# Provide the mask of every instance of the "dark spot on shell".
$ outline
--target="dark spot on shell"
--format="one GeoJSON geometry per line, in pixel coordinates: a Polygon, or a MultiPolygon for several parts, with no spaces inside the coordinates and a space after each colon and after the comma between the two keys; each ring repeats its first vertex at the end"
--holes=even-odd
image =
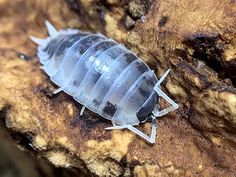
{"type": "Polygon", "coordinates": [[[51,50],[52,46],[54,45],[56,40],[54,39],[52,39],[43,50],[45,52],[49,52],[47,51],[51,50]]]}
{"type": "Polygon", "coordinates": [[[93,99],[93,103],[97,106],[101,104],[102,103],[97,100],[97,99],[93,99]]]}
{"type": "Polygon", "coordinates": [[[87,38],[81,40],[80,44],[79,49],[78,49],[80,53],[84,53],[87,49],[95,43],[102,40],[103,39],[105,38],[101,36],[91,36],[87,38]]]}
{"type": "Polygon", "coordinates": [[[114,105],[108,101],[106,104],[106,105],[103,110],[104,113],[110,116],[113,116],[115,113],[117,109],[117,105],[114,105]]]}
{"type": "Polygon", "coordinates": [[[146,78],[146,82],[148,86],[154,86],[155,85],[154,81],[156,81],[156,78],[154,77],[150,78],[146,78]]]}
{"type": "Polygon", "coordinates": [[[80,81],[74,80],[73,82],[73,86],[78,86],[79,82],[80,81]]]}
{"type": "Polygon", "coordinates": [[[97,46],[95,47],[95,51],[103,50],[103,51],[115,45],[116,45],[116,43],[112,41],[105,41],[103,42],[97,46]]]}
{"type": "Polygon", "coordinates": [[[72,35],[70,35],[64,38],[64,39],[66,39],[61,42],[60,43],[58,49],[56,51],[56,59],[65,53],[66,49],[67,48],[71,47],[77,40],[81,39],[82,35],[74,34],[72,35]]]}
{"type": "Polygon", "coordinates": [[[167,16],[163,16],[160,20],[158,26],[161,27],[165,26],[168,21],[169,21],[169,17],[167,16]]]}
{"type": "Polygon", "coordinates": [[[117,57],[124,52],[122,49],[117,47],[116,50],[111,50],[106,54],[113,59],[113,60],[117,57]]]}
{"type": "Polygon", "coordinates": [[[128,61],[126,62],[130,63],[136,59],[138,58],[132,53],[126,53],[123,57],[125,61],[128,61]]]}
{"type": "Polygon", "coordinates": [[[148,68],[144,63],[140,62],[138,63],[136,63],[136,67],[139,72],[140,70],[140,73],[143,73],[148,70],[148,68]]]}
{"type": "Polygon", "coordinates": [[[43,50],[48,53],[49,57],[48,57],[49,59],[53,56],[57,49],[59,47],[65,36],[61,35],[60,36],[50,41],[50,42],[46,48],[43,50]]]}
{"type": "Polygon", "coordinates": [[[141,87],[138,88],[140,93],[143,97],[146,97],[149,93],[149,91],[144,89],[141,87]]]}

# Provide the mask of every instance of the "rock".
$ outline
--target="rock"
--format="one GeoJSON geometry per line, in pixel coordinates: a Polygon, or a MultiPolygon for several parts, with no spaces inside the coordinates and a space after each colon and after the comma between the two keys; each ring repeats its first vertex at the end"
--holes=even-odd
{"type": "Polygon", "coordinates": [[[132,0],[128,2],[128,6],[127,10],[130,15],[135,19],[141,18],[141,16],[144,16],[147,12],[150,6],[151,1],[147,0],[132,0]]]}
{"type": "Polygon", "coordinates": [[[129,15],[127,15],[124,20],[124,25],[127,30],[131,29],[133,26],[134,28],[135,22],[129,15]]]}
{"type": "MultiPolygon", "coordinates": [[[[145,14],[145,22],[136,20],[133,28],[127,31],[122,23],[125,16],[130,15],[127,11],[127,6],[132,1],[123,1],[119,4],[92,0],[57,1],[53,2],[48,0],[36,1],[19,1],[15,2],[2,0],[0,4],[1,15],[0,22],[0,86],[0,109],[6,113],[1,115],[9,131],[13,130],[29,138],[30,142],[37,153],[48,159],[57,167],[81,169],[86,175],[97,176],[234,176],[236,169],[235,161],[236,157],[235,135],[236,129],[236,114],[235,110],[236,102],[235,76],[236,20],[235,16],[236,2],[223,0],[219,2],[199,0],[192,2],[185,0],[176,1],[156,0],[151,1],[145,12],[141,9],[136,8],[134,18],[145,14]],[[158,119],[158,129],[157,142],[152,146],[128,131],[105,131],[104,128],[110,126],[110,122],[87,110],[83,117],[77,118],[81,106],[64,92],[55,96],[49,95],[56,87],[45,74],[39,69],[40,65],[34,54],[36,47],[27,36],[32,35],[42,37],[47,35],[44,25],[46,19],[50,20],[58,28],[73,27],[94,32],[101,32],[124,44],[147,62],[159,77],[169,68],[173,69],[162,87],[181,106],[178,110],[158,119]]],[[[139,127],[147,133],[150,129],[150,123],[145,123],[139,127]]],[[[161,106],[166,105],[161,100],[161,106]]]]}
{"type": "MultiPolygon", "coordinates": [[[[0,176],[5,177],[45,177],[43,176],[51,177],[55,177],[60,175],[62,177],[67,177],[71,176],[76,175],[84,176],[84,174],[77,170],[66,168],[57,168],[52,164],[48,162],[48,160],[40,156],[37,158],[37,153],[36,149],[32,146],[30,138],[26,134],[22,134],[8,129],[7,130],[3,123],[4,117],[1,117],[0,128],[0,137],[1,141],[0,152],[1,156],[0,161],[0,176]]],[[[1,111],[1,116],[5,115],[4,114],[4,110],[1,111]]]]}

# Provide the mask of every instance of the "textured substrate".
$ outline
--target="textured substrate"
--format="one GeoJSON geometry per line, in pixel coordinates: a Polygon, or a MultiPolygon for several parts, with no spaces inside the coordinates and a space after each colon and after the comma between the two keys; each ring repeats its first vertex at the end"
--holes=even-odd
{"type": "MultiPolygon", "coordinates": [[[[40,157],[45,157],[58,167],[81,169],[86,175],[109,176],[209,176],[236,176],[236,37],[236,2],[225,0],[218,1],[212,0],[197,0],[193,1],[185,0],[174,1],[170,0],[135,0],[127,1],[109,0],[105,1],[85,0],[52,1],[48,0],[18,0],[14,1],[0,0],[0,116],[6,126],[9,133],[13,131],[26,138],[20,146],[33,145],[28,150],[36,152],[40,157]],[[157,142],[153,145],[148,144],[128,131],[105,131],[104,128],[110,126],[110,122],[87,110],[82,118],[77,118],[81,106],[64,92],[52,97],[52,91],[56,88],[45,74],[39,69],[40,65],[35,54],[36,46],[28,39],[29,34],[45,38],[46,32],[43,21],[47,19],[52,22],[57,28],[72,27],[93,32],[100,32],[124,44],[146,61],[151,68],[160,76],[170,67],[172,71],[162,88],[181,106],[178,110],[160,118],[158,122],[158,131],[157,142]]],[[[147,123],[139,127],[145,131],[149,131],[151,125],[147,123]]]]}

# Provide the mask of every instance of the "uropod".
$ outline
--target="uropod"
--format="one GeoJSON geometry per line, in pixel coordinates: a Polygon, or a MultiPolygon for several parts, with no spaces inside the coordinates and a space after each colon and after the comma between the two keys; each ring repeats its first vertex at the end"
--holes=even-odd
{"type": "Polygon", "coordinates": [[[63,91],[72,96],[78,102],[83,105],[80,114],[81,116],[86,108],[111,121],[114,126],[106,128],[106,130],[119,129],[128,129],[135,133],[149,142],[154,144],[156,137],[156,118],[164,115],[178,108],[178,105],[161,90],[160,85],[168,74],[169,70],[158,80],[154,72],[138,57],[124,46],[118,43],[112,39],[108,38],[101,34],[93,34],[73,29],[68,29],[56,30],[52,24],[47,21],[45,22],[49,35],[47,38],[43,39],[32,37],[30,38],[38,45],[37,54],[40,62],[43,66],[41,67],[55,84],[60,87],[53,94],[63,91]],[[150,136],[147,135],[135,127],[135,126],[148,120],[151,120],[152,127],[150,136]],[[164,98],[171,106],[160,111],[158,108],[159,97],[164,98]]]}

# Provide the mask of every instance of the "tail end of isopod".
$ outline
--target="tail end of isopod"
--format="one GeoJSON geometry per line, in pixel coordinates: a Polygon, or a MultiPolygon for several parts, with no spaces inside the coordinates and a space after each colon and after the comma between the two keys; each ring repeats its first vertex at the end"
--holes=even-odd
{"type": "Polygon", "coordinates": [[[53,25],[47,20],[45,21],[45,25],[47,29],[48,33],[50,37],[54,37],[58,35],[59,33],[53,25]]]}
{"type": "Polygon", "coordinates": [[[44,39],[33,36],[30,36],[30,39],[35,43],[38,45],[43,47],[47,45],[50,40],[51,39],[57,36],[59,33],[53,25],[47,20],[45,21],[45,25],[47,29],[49,35],[50,36],[44,39]]]}
{"type": "Polygon", "coordinates": [[[47,39],[37,38],[39,37],[30,36],[30,39],[36,44],[40,46],[42,46],[42,47],[47,45],[48,41],[47,39]]]}

